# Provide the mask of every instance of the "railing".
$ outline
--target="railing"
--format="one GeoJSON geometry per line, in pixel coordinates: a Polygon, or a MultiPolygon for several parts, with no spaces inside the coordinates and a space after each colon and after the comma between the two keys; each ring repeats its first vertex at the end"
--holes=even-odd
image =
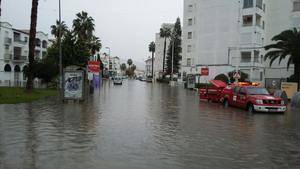
{"type": "Polygon", "coordinates": [[[28,44],[27,43],[27,41],[17,40],[19,39],[15,40],[14,41],[14,42],[24,45],[28,44]]]}
{"type": "Polygon", "coordinates": [[[4,60],[11,60],[12,58],[12,54],[6,53],[4,55],[4,60]]]}
{"type": "Polygon", "coordinates": [[[27,58],[26,56],[18,55],[14,55],[13,60],[14,61],[20,62],[24,62],[28,59],[27,58]]]}
{"type": "Polygon", "coordinates": [[[11,44],[12,43],[12,39],[7,37],[5,39],[5,43],[7,44],[11,44]]]}

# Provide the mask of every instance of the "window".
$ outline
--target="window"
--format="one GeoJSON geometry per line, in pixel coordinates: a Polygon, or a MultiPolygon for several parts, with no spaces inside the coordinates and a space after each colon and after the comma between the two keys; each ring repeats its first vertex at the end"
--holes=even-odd
{"type": "Polygon", "coordinates": [[[188,7],[188,11],[191,12],[193,11],[193,5],[191,3],[188,7]]]}
{"type": "Polygon", "coordinates": [[[254,62],[259,63],[259,58],[260,60],[259,55],[259,51],[254,51],[254,62]]]}
{"type": "Polygon", "coordinates": [[[265,21],[262,21],[262,29],[265,29],[265,21]]]}
{"type": "Polygon", "coordinates": [[[260,15],[256,14],[256,26],[262,27],[261,26],[262,24],[261,23],[262,18],[261,20],[262,17],[260,15]]]}
{"type": "Polygon", "coordinates": [[[188,32],[188,39],[192,39],[192,32],[188,32]]]}
{"type": "Polygon", "coordinates": [[[193,24],[193,19],[191,18],[189,19],[188,20],[188,26],[194,25],[193,24]]]}
{"type": "Polygon", "coordinates": [[[189,45],[187,47],[187,53],[191,53],[192,51],[192,47],[193,46],[189,45]]]}
{"type": "Polygon", "coordinates": [[[11,72],[11,66],[8,64],[6,64],[4,68],[4,71],[7,72],[11,72]]]}
{"type": "Polygon", "coordinates": [[[43,48],[47,48],[47,44],[48,46],[47,41],[43,40],[45,41],[42,41],[42,46],[43,48]]]}
{"type": "Polygon", "coordinates": [[[256,0],[256,7],[260,8],[261,10],[263,7],[263,0],[256,0]]]}
{"type": "Polygon", "coordinates": [[[28,42],[28,37],[24,37],[24,42],[28,42]]]}
{"type": "Polygon", "coordinates": [[[37,38],[35,41],[36,41],[36,46],[39,47],[41,46],[41,40],[37,38]]]}
{"type": "Polygon", "coordinates": [[[253,16],[251,15],[246,15],[244,16],[243,17],[243,26],[252,26],[253,24],[253,16]]]}
{"type": "Polygon", "coordinates": [[[241,88],[239,92],[240,95],[246,95],[246,93],[247,93],[245,88],[241,88]]]}
{"type": "Polygon", "coordinates": [[[191,58],[187,58],[187,66],[191,66],[191,58]]]}
{"type": "Polygon", "coordinates": [[[243,8],[252,8],[253,6],[253,0],[244,0],[243,8]]]}
{"type": "Polygon", "coordinates": [[[300,11],[300,0],[297,0],[293,2],[293,11],[300,11]]]}
{"type": "Polygon", "coordinates": [[[260,81],[264,80],[263,79],[263,72],[260,72],[260,81]]]}
{"type": "Polygon", "coordinates": [[[5,50],[9,50],[10,45],[9,47],[9,45],[5,45],[5,50]]]}
{"type": "Polygon", "coordinates": [[[247,63],[251,62],[251,52],[241,52],[241,62],[243,63],[247,63]]]}
{"type": "Polygon", "coordinates": [[[264,13],[266,10],[266,6],[267,5],[263,4],[263,9],[264,13]]]}
{"type": "Polygon", "coordinates": [[[14,32],[14,42],[18,42],[21,41],[21,37],[20,33],[14,32]]]}

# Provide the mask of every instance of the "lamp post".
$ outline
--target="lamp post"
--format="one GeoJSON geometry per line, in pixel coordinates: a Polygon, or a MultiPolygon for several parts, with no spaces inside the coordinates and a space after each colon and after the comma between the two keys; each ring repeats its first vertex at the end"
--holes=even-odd
{"type": "Polygon", "coordinates": [[[62,32],[61,21],[62,23],[61,18],[61,0],[59,0],[59,40],[58,38],[59,46],[59,62],[60,78],[60,96],[62,101],[63,99],[63,73],[62,58],[62,47],[61,42],[62,32]]]}
{"type": "Polygon", "coordinates": [[[109,52],[108,55],[109,56],[108,63],[108,71],[110,75],[110,67],[111,59],[110,54],[111,56],[111,51],[110,47],[104,47],[109,50],[107,51],[109,52]]]}

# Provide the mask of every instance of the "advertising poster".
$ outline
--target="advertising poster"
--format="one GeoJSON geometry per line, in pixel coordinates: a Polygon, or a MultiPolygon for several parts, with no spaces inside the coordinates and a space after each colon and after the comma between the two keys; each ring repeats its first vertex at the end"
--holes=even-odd
{"type": "Polygon", "coordinates": [[[67,99],[72,99],[76,100],[79,99],[83,99],[84,83],[84,76],[83,71],[67,71],[65,72],[64,73],[64,98],[67,99]]]}

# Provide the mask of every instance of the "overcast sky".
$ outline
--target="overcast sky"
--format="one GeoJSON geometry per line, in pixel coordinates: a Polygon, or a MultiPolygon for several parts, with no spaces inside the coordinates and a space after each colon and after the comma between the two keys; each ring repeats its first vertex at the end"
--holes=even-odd
{"type": "MultiPolygon", "coordinates": [[[[96,35],[99,36],[102,41],[103,47],[101,52],[108,52],[104,47],[109,46],[111,49],[111,56],[119,56],[123,59],[131,58],[135,61],[142,62],[146,57],[151,55],[148,51],[148,45],[150,42],[155,40],[155,33],[158,32],[162,23],[174,23],[179,16],[182,20],[183,10],[183,0],[62,0],[62,18],[70,28],[71,27],[72,21],[75,17],[75,14],[83,10],[88,12],[95,20],[96,28],[96,35]]],[[[2,0],[2,20],[13,24],[13,27],[19,29],[28,29],[30,24],[30,20],[31,0],[2,0]]],[[[39,0],[38,19],[37,29],[50,34],[50,26],[53,25],[58,17],[58,0],[39,0]]]]}

